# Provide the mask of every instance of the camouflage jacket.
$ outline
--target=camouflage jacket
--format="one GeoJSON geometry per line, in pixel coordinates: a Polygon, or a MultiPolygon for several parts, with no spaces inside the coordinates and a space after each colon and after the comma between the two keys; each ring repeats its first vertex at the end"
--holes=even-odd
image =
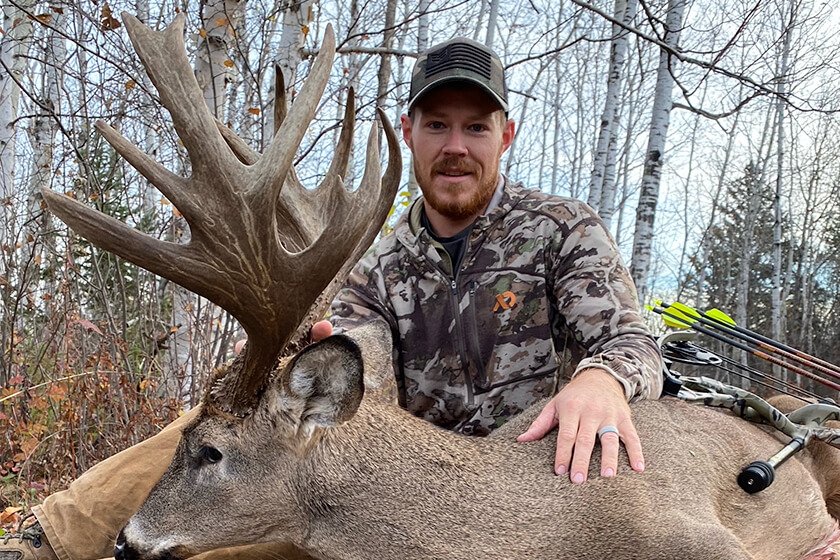
{"type": "Polygon", "coordinates": [[[474,223],[460,270],[451,273],[448,256],[420,224],[420,200],[416,201],[391,233],[374,246],[355,268],[332,306],[332,320],[337,329],[350,329],[371,320],[386,320],[394,337],[394,365],[400,405],[416,415],[445,428],[466,434],[485,435],[540,399],[551,396],[577,372],[588,366],[605,369],[620,381],[629,400],[661,395],[661,353],[640,317],[635,288],[613,240],[598,216],[585,203],[526,189],[506,180],[499,203],[474,223]]]}

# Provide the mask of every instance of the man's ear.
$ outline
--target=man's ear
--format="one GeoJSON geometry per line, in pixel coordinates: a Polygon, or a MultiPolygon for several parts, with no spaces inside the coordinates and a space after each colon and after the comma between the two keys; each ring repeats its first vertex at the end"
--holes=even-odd
{"type": "Polygon", "coordinates": [[[305,426],[333,427],[349,420],[356,412],[361,402],[364,391],[362,354],[357,344],[346,335],[333,335],[307,347],[296,356],[290,366],[287,389],[291,395],[305,402],[300,422],[305,426]]]}
{"type": "Polygon", "coordinates": [[[512,143],[514,139],[515,135],[515,121],[512,119],[508,119],[505,123],[503,128],[503,132],[502,153],[508,150],[512,143]]]}
{"type": "Polygon", "coordinates": [[[411,136],[412,128],[412,122],[410,117],[406,114],[402,114],[400,118],[401,122],[401,130],[405,144],[409,147],[410,150],[413,150],[412,140],[411,136]]]}

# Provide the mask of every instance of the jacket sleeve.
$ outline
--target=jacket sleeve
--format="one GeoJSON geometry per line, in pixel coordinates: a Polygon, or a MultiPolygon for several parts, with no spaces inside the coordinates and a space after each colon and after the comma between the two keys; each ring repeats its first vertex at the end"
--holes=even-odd
{"type": "Polygon", "coordinates": [[[387,323],[393,334],[396,332],[396,320],[393,313],[389,309],[382,296],[385,292],[376,262],[376,254],[370,251],[351,271],[343,286],[332,303],[330,318],[336,333],[344,332],[367,324],[374,321],[383,321],[387,323]]]}
{"type": "Polygon", "coordinates": [[[584,203],[576,201],[566,207],[567,212],[552,242],[550,262],[550,280],[558,314],[573,337],[587,351],[587,357],[578,364],[573,376],[588,368],[603,369],[615,377],[623,386],[628,401],[659,397],[662,389],[662,356],[656,341],[641,318],[635,285],[621,258],[615,242],[602,221],[592,209],[584,203]]]}
{"type": "MultiPolygon", "coordinates": [[[[355,333],[379,332],[387,339],[389,331],[392,344],[392,353],[390,357],[376,356],[365,356],[365,382],[368,389],[376,389],[389,400],[404,407],[404,391],[398,358],[399,336],[394,315],[383,300],[384,288],[374,254],[369,253],[354,267],[344,285],[332,303],[330,318],[335,334],[345,333],[352,338],[356,338],[355,333]],[[370,362],[376,362],[372,368],[370,362]]],[[[363,357],[366,349],[362,345],[363,357]]],[[[381,350],[381,344],[376,347],[381,350]]]]}

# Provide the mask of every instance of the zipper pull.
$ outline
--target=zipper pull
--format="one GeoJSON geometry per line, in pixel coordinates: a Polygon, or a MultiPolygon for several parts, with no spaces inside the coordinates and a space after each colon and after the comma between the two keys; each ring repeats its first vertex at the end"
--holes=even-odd
{"type": "Polygon", "coordinates": [[[453,295],[457,295],[457,285],[455,280],[453,278],[451,281],[451,288],[453,295]]]}

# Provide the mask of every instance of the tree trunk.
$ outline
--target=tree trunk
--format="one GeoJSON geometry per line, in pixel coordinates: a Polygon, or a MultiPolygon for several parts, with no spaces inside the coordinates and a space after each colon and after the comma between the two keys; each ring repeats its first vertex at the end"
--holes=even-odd
{"type": "MultiPolygon", "coordinates": [[[[524,124],[528,107],[534,90],[538,84],[541,76],[543,72],[550,62],[550,61],[543,59],[531,85],[525,94],[518,122],[524,124]]],[[[517,139],[521,137],[518,130],[508,151],[505,174],[510,175],[513,163],[514,163],[517,145],[517,139]]]]}
{"type": "MultiPolygon", "coordinates": [[[[0,245],[11,244],[11,232],[13,225],[12,199],[14,195],[16,168],[16,132],[20,95],[18,84],[22,81],[23,73],[28,59],[27,54],[33,42],[32,31],[32,21],[25,12],[31,11],[35,4],[34,0],[25,0],[14,4],[7,2],[3,4],[3,35],[0,41],[0,54],[3,64],[0,68],[0,204],[3,208],[0,214],[0,245]]],[[[8,274],[5,265],[0,274],[8,274]]]]}
{"type": "Polygon", "coordinates": [[[493,49],[495,38],[495,33],[496,29],[499,4],[499,0],[490,0],[490,6],[485,43],[489,49],[493,49]]]}
{"type": "Polygon", "coordinates": [[[239,0],[208,0],[203,6],[201,17],[202,27],[196,54],[196,78],[204,93],[205,101],[215,117],[223,121],[227,86],[229,82],[233,64],[229,56],[234,37],[234,22],[239,16],[239,0]]]}
{"type": "MultiPolygon", "coordinates": [[[[660,53],[660,57],[652,113],[652,120],[639,201],[637,206],[635,232],[633,247],[631,273],[638,290],[639,299],[642,304],[647,300],[646,284],[651,261],[651,250],[662,167],[672,104],[673,72],[674,61],[668,51],[663,48],[660,53]]],[[[670,48],[676,49],[681,29],[683,13],[686,5],[686,0],[669,0],[664,41],[670,48]]]]}
{"type": "Polygon", "coordinates": [[[709,220],[704,230],[700,243],[697,270],[697,305],[699,309],[706,309],[709,302],[708,294],[704,290],[706,273],[708,269],[706,262],[710,256],[711,232],[716,223],[716,216],[720,203],[721,195],[724,191],[725,183],[733,150],[734,142],[740,118],[740,111],[735,116],[732,126],[727,136],[727,143],[724,155],[724,160],[720,171],[712,204],[709,214],[709,220]]]}
{"type": "MultiPolygon", "coordinates": [[[[283,13],[283,21],[280,40],[273,66],[283,74],[286,91],[286,98],[289,105],[294,99],[297,68],[302,59],[301,50],[313,16],[312,11],[313,0],[303,0],[298,3],[293,2],[288,4],[286,9],[283,13]]],[[[274,81],[272,79],[268,97],[269,105],[265,110],[263,137],[263,144],[267,146],[274,133],[273,104],[275,97],[274,81]]]]}
{"type": "MultiPolygon", "coordinates": [[[[39,286],[42,268],[48,266],[48,261],[42,257],[56,254],[51,214],[45,211],[41,192],[42,188],[52,186],[54,167],[54,150],[58,128],[57,115],[62,113],[61,95],[64,90],[64,70],[67,54],[64,34],[47,30],[41,53],[43,62],[42,87],[37,99],[37,112],[27,130],[32,151],[31,167],[27,189],[26,241],[22,253],[23,262],[29,262],[27,277],[19,279],[24,286],[41,289],[51,297],[44,299],[44,313],[51,316],[49,303],[55,291],[55,279],[46,277],[43,285],[39,286]]],[[[55,13],[50,20],[55,29],[64,29],[66,16],[62,13],[55,13]]]]}
{"type": "MultiPolygon", "coordinates": [[[[615,139],[618,127],[619,98],[625,64],[629,33],[621,26],[613,23],[610,61],[604,107],[601,118],[599,134],[593,159],[593,165],[587,203],[597,211],[601,210],[601,201],[609,198],[614,200],[615,192],[615,180],[607,185],[608,194],[604,189],[608,163],[610,159],[609,152],[610,148],[615,149],[617,145],[615,139]]],[[[638,4],[638,0],[615,0],[614,18],[629,26],[634,20],[638,4]]],[[[614,166],[615,156],[613,152],[612,162],[614,166]]]]}
{"type": "MultiPolygon", "coordinates": [[[[794,24],[796,3],[792,0],[790,4],[789,21],[782,21],[784,37],[777,76],[776,121],[777,126],[776,135],[777,165],[774,198],[773,254],[773,272],[771,298],[771,338],[784,343],[782,287],[782,208],[785,135],[784,130],[784,119],[787,75],[788,71],[788,61],[790,52],[791,30],[794,24]]],[[[774,365],[773,370],[775,375],[782,375],[781,367],[774,365]]],[[[790,378],[789,374],[785,371],[784,376],[790,378]]]]}

